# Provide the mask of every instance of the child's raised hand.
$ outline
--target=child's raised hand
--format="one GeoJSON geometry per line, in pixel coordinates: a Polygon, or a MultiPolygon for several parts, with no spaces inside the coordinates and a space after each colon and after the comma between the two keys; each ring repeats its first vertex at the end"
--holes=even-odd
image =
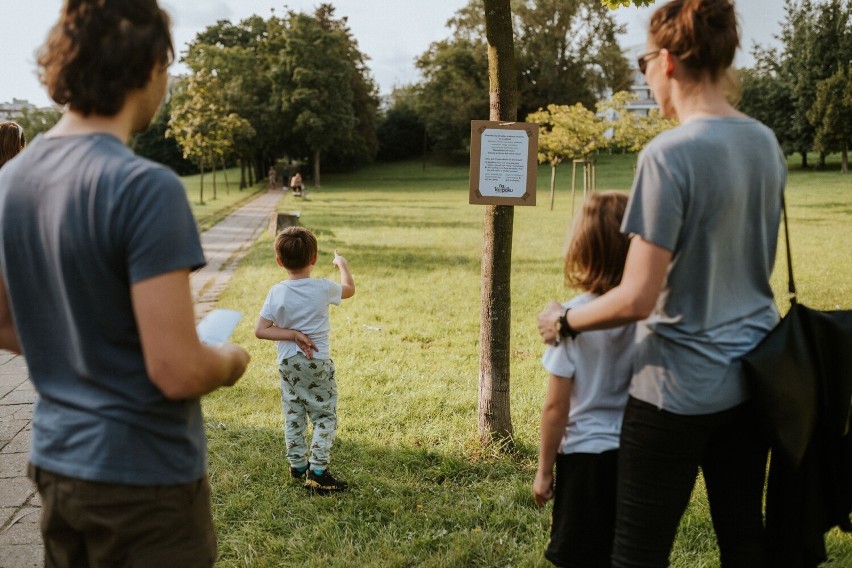
{"type": "Polygon", "coordinates": [[[332,263],[336,268],[340,269],[342,265],[346,265],[349,263],[343,256],[339,255],[336,248],[334,251],[334,258],[332,263]]]}

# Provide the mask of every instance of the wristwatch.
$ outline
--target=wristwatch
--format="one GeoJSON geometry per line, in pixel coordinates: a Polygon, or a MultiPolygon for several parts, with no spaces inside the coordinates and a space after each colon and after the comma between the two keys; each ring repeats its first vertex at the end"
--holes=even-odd
{"type": "Polygon", "coordinates": [[[567,314],[571,308],[566,308],[556,322],[557,344],[563,338],[568,338],[575,339],[579,333],[571,327],[567,320],[567,314]]]}

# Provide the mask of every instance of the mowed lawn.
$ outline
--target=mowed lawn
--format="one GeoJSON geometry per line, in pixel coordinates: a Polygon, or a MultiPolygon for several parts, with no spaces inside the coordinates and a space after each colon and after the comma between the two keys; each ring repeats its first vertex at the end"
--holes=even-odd
{"type": "MultiPolygon", "coordinates": [[[[323,188],[312,190],[307,200],[286,196],[280,209],[301,211],[301,222],[318,235],[320,254],[314,277],[339,278],[331,263],[334,248],[348,259],[358,288],[355,297],[332,309],[332,349],[339,385],[339,435],[332,454],[331,472],[350,483],[349,492],[330,496],[313,496],[288,477],[274,344],[253,338],[254,321],[270,286],[287,276],[275,263],[271,235],[264,235],[249,253],[219,303],[246,313],[233,338],[254,357],[245,377],[235,386],[204,397],[215,520],[219,538],[220,566],[388,566],[392,567],[547,566],[542,554],[547,541],[550,507],[536,508],[530,490],[536,464],[539,414],[547,380],[539,362],[543,349],[535,327],[535,315],[549,299],[563,299],[575,294],[561,284],[561,255],[571,215],[570,164],[558,170],[556,207],[549,211],[549,168],[539,168],[538,206],[515,208],[512,272],[511,408],[516,450],[509,455],[477,443],[477,401],[481,256],[484,207],[467,205],[468,168],[406,163],[371,167],[353,174],[323,175],[323,188]]],[[[801,172],[793,167],[788,190],[795,266],[802,302],[817,308],[852,307],[852,239],[852,178],[833,172],[801,172]]],[[[676,541],[671,565],[685,568],[720,565],[703,486],[699,481],[676,541]]],[[[600,156],[597,167],[598,189],[629,190],[634,156],[600,156]]],[[[852,566],[852,536],[834,532],[827,537],[832,567],[852,566]]],[[[781,248],[773,282],[782,311],[786,309],[781,248]]]]}

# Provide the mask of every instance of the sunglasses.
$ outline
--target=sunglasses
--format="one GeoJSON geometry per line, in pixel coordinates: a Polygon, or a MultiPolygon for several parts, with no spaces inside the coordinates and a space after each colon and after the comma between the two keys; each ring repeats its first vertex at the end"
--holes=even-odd
{"type": "Polygon", "coordinates": [[[648,62],[659,55],[661,50],[654,50],[641,55],[637,58],[637,62],[640,72],[644,75],[646,72],[648,62]]]}

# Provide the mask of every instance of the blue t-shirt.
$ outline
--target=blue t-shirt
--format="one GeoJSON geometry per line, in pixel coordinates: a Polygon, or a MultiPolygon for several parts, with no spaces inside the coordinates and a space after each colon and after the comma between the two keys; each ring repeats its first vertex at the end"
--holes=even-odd
{"type": "Polygon", "coordinates": [[[38,397],[33,418],[31,461],[41,468],[75,478],[132,485],[161,485],[189,483],[206,473],[206,442],[199,399],[172,401],[165,398],[147,375],[130,295],[130,285],[177,269],[196,268],[205,263],[197,229],[180,180],[169,169],[136,156],[118,139],[106,133],[53,138],[38,137],[27,149],[0,171],[0,265],[7,284],[16,329],[38,397]]]}
{"type": "Polygon", "coordinates": [[[677,414],[708,414],[732,408],[747,399],[739,358],[753,348],[779,320],[769,280],[774,262],[780,218],[781,198],[786,180],[786,162],[772,131],[752,118],[714,117],[692,120],[655,138],[640,155],[634,186],[621,229],[672,252],[672,258],[662,290],[652,315],[639,326],[637,353],[630,395],[677,414]]]}

